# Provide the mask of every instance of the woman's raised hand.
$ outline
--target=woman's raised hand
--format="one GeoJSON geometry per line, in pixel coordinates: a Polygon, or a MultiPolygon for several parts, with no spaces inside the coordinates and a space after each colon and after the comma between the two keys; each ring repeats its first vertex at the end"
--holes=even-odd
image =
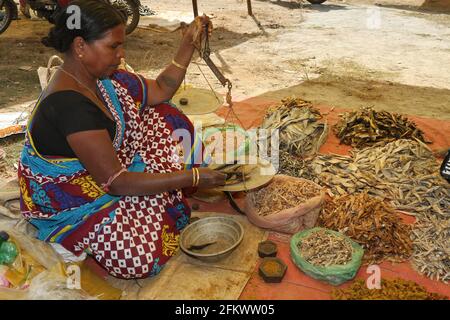
{"type": "Polygon", "coordinates": [[[202,40],[202,37],[206,35],[206,25],[207,27],[208,36],[212,36],[213,25],[210,19],[207,15],[202,15],[204,16],[199,16],[194,19],[190,25],[183,29],[183,36],[188,36],[192,39],[192,43],[196,48],[200,49],[202,40]]]}

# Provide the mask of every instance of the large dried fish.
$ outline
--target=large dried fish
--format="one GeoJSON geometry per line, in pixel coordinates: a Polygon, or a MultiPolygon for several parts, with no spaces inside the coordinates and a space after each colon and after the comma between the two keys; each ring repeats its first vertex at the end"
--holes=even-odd
{"type": "Polygon", "coordinates": [[[319,217],[319,225],[323,227],[343,233],[352,239],[361,244],[365,251],[363,259],[363,263],[371,264],[380,262],[385,260],[399,262],[409,259],[412,253],[412,245],[410,237],[410,226],[403,223],[391,206],[376,198],[370,196],[364,193],[353,195],[347,195],[327,201],[326,202],[319,217]]]}
{"type": "Polygon", "coordinates": [[[326,140],[328,132],[328,127],[327,123],[319,122],[322,116],[319,110],[313,107],[311,103],[297,98],[287,98],[282,100],[280,105],[270,107],[260,128],[269,130],[273,133],[277,129],[279,132],[280,146],[281,150],[286,150],[293,154],[304,157],[310,156],[316,154],[321,146],[326,140]]]}
{"type": "Polygon", "coordinates": [[[385,144],[400,139],[417,139],[426,142],[422,131],[417,128],[415,124],[402,115],[385,111],[376,111],[369,107],[365,107],[358,111],[348,112],[340,115],[341,119],[333,128],[336,135],[341,141],[341,143],[353,146],[357,148],[361,148],[380,143],[385,144]]]}

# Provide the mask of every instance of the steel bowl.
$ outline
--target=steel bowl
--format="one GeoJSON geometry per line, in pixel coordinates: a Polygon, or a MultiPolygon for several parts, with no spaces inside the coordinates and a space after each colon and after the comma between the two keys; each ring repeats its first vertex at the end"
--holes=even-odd
{"type": "Polygon", "coordinates": [[[222,217],[211,217],[203,218],[187,226],[180,235],[180,246],[183,252],[192,257],[207,262],[216,262],[228,256],[238,247],[242,240],[244,235],[244,230],[241,224],[233,218],[220,216],[222,217]]]}

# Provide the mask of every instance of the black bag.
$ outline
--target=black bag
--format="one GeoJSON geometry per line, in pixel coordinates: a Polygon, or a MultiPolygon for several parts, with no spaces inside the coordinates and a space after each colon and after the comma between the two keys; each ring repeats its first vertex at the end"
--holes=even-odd
{"type": "Polygon", "coordinates": [[[450,183],[450,150],[449,150],[441,166],[440,171],[441,176],[445,179],[450,183]]]}

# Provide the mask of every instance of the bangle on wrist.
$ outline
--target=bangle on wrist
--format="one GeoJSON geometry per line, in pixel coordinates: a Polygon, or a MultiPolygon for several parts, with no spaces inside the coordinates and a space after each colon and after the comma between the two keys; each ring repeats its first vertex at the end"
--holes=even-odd
{"type": "Polygon", "coordinates": [[[194,168],[196,169],[197,180],[196,187],[199,185],[200,179],[200,174],[198,168],[194,168]]]}
{"type": "Polygon", "coordinates": [[[195,171],[194,169],[196,168],[192,168],[192,181],[193,179],[192,184],[193,188],[194,187],[196,183],[196,176],[195,171]]]}
{"type": "Polygon", "coordinates": [[[172,62],[172,64],[179,68],[183,70],[187,70],[187,67],[184,66],[178,63],[173,59],[172,62]]]}
{"type": "Polygon", "coordinates": [[[200,175],[198,169],[196,168],[192,168],[193,182],[192,186],[195,187],[197,187],[199,184],[200,175]]]}

